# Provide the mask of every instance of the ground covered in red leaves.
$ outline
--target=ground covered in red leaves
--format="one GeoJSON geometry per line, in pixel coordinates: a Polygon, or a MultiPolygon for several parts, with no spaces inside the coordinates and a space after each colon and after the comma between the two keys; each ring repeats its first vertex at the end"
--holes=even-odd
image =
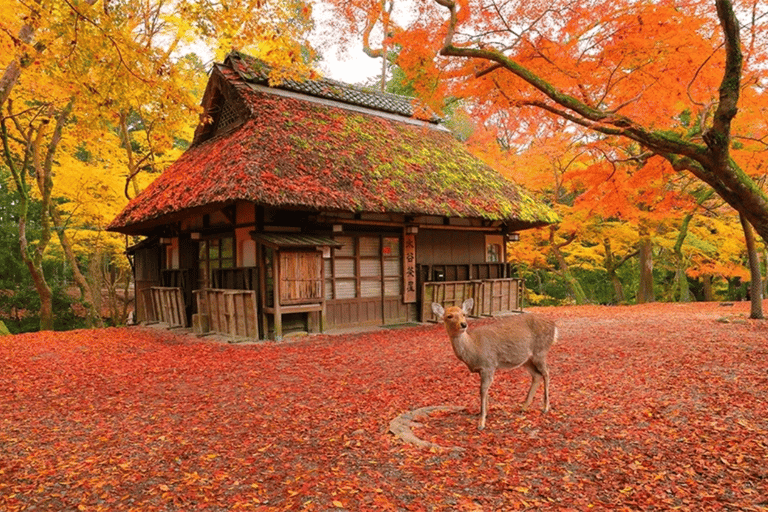
{"type": "Polygon", "coordinates": [[[0,338],[0,510],[19,510],[436,510],[767,510],[768,501],[768,322],[744,320],[747,304],[712,304],[547,308],[536,311],[557,321],[562,335],[550,353],[552,411],[541,413],[541,391],[532,410],[521,414],[519,407],[529,382],[525,370],[498,373],[492,389],[487,430],[477,431],[478,378],[455,359],[442,327],[435,325],[340,336],[311,336],[297,342],[234,345],[144,328],[131,328],[31,334],[0,338]],[[388,433],[389,421],[405,411],[436,405],[467,406],[466,411],[430,415],[415,432],[419,437],[442,446],[461,446],[461,451],[426,449],[405,443],[388,433]]]}

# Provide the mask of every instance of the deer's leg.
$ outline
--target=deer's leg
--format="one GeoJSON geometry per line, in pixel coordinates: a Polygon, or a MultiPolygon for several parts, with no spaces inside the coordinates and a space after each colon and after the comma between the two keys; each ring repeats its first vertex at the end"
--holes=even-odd
{"type": "Polygon", "coordinates": [[[480,373],[481,380],[480,393],[480,397],[481,407],[478,428],[480,430],[484,429],[486,420],[488,405],[488,391],[492,383],[494,375],[494,370],[481,370],[480,373]]]}
{"type": "Polygon", "coordinates": [[[531,358],[525,363],[525,367],[531,375],[532,381],[525,401],[522,406],[522,410],[526,410],[532,402],[540,384],[544,381],[545,383],[545,406],[548,407],[547,401],[548,399],[548,395],[546,387],[548,383],[547,377],[545,376],[546,368],[544,368],[544,372],[541,371],[540,365],[537,365],[531,358]]]}
{"type": "Polygon", "coordinates": [[[540,371],[543,375],[544,389],[544,405],[543,412],[548,412],[550,408],[549,397],[549,375],[547,366],[545,360],[541,365],[540,371]]]}

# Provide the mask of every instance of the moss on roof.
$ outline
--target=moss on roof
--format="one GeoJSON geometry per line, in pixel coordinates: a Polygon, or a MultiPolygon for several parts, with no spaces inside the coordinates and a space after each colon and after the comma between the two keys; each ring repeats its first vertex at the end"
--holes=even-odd
{"type": "Polygon", "coordinates": [[[451,134],[426,123],[414,124],[310,101],[239,87],[253,115],[237,129],[192,146],[141,194],[133,200],[109,226],[109,230],[138,233],[142,224],[185,210],[210,204],[243,200],[276,207],[296,207],[317,210],[363,212],[388,212],[511,221],[529,227],[557,221],[555,214],[516,185],[469,153],[451,134]]]}

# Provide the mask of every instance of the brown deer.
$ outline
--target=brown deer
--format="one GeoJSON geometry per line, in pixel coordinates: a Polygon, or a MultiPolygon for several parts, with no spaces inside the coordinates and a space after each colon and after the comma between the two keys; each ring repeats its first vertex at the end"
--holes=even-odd
{"type": "Polygon", "coordinates": [[[444,323],[456,357],[465,363],[470,371],[479,374],[481,379],[480,392],[481,407],[478,428],[482,430],[485,426],[488,404],[488,392],[497,369],[524,367],[531,373],[532,382],[522,409],[530,405],[540,384],[544,382],[544,412],[549,411],[549,376],[546,361],[547,352],[557,338],[557,329],[554,323],[532,314],[524,314],[508,317],[477,328],[468,333],[466,317],[472,309],[474,304],[473,298],[468,298],[460,307],[451,307],[444,309],[439,303],[432,303],[432,311],[444,323]]]}

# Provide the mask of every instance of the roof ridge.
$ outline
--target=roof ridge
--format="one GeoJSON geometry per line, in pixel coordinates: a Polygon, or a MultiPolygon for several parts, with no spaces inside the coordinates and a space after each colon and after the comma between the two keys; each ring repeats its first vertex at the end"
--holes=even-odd
{"type": "MultiPolygon", "coordinates": [[[[334,100],[353,105],[368,107],[377,110],[398,114],[407,117],[421,119],[438,125],[444,120],[418,98],[405,96],[350,84],[329,78],[322,77],[318,79],[309,78],[305,80],[285,79],[281,82],[271,87],[293,91],[313,96],[334,100]]],[[[273,68],[260,59],[238,51],[232,51],[227,55],[224,64],[230,66],[245,82],[268,83],[270,72],[273,68]]]]}

